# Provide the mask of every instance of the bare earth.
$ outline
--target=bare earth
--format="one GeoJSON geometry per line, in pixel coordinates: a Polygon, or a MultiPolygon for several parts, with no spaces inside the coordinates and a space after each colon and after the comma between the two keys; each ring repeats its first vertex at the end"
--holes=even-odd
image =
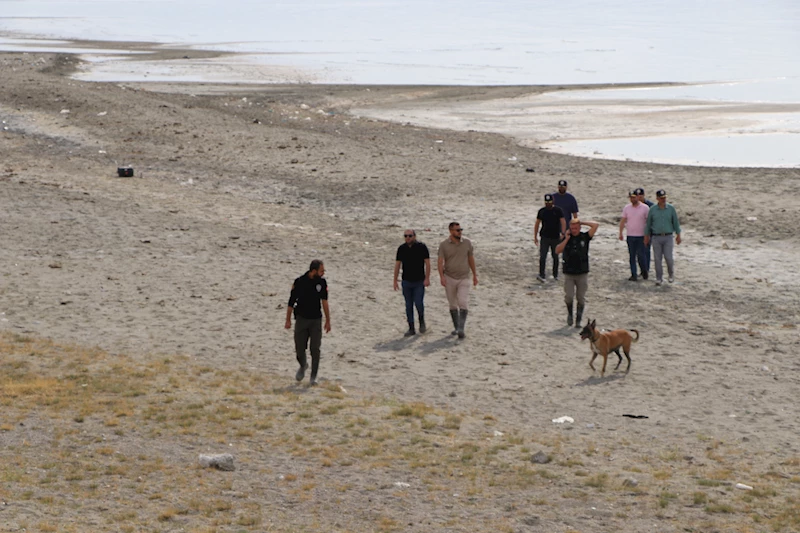
{"type": "MultiPolygon", "coordinates": [[[[512,138],[472,131],[438,130],[366,118],[347,111],[377,109],[520,96],[553,88],[383,87],[290,85],[244,86],[88,83],[66,77],[76,66],[72,57],[41,54],[1,54],[0,79],[0,330],[129,354],[185,354],[204,364],[284,376],[286,387],[293,386],[296,367],[291,336],[283,327],[289,286],[314,257],[325,260],[334,330],[323,339],[322,381],[360,394],[385,396],[496,419],[499,432],[568,437],[600,451],[583,458],[586,471],[609,471],[618,485],[629,460],[672,453],[700,477],[727,467],[726,487],[739,482],[755,486],[770,472],[795,480],[800,476],[798,347],[800,238],[794,230],[800,194],[800,170],[696,168],[583,159],[520,146],[512,138]],[[604,328],[635,328],[641,332],[629,374],[610,369],[603,378],[588,367],[589,348],[566,323],[562,289],[556,282],[537,283],[538,251],[531,240],[536,212],[558,179],[567,179],[585,217],[602,224],[593,243],[587,315],[604,328]],[[475,246],[480,285],[473,291],[466,340],[454,342],[443,289],[436,275],[425,298],[430,332],[406,340],[403,297],[392,289],[393,258],[404,228],[414,227],[434,254],[451,220],[459,221],[475,246]],[[676,250],[676,283],[658,288],[651,282],[628,283],[627,247],[617,239],[617,226],[628,189],[666,189],[681,218],[685,240],[676,250]],[[718,464],[706,454],[708,441],[724,442],[738,468],[718,464]],[[135,178],[117,178],[116,167],[132,164],[135,178]],[[551,419],[571,415],[575,423],[556,426],[551,419]]],[[[691,501],[661,509],[629,503],[621,514],[600,497],[555,496],[532,512],[537,519],[516,520],[516,509],[531,508],[534,498],[523,490],[508,492],[495,517],[478,516],[473,529],[449,522],[447,512],[431,524],[428,496],[418,491],[395,508],[390,500],[345,500],[344,507],[320,511],[321,524],[333,524],[338,515],[350,516],[349,530],[379,530],[361,515],[370,504],[404,518],[414,531],[487,530],[506,514],[512,531],[761,531],[757,522],[711,514],[691,501]]],[[[787,481],[773,498],[797,509],[798,483],[787,481]]],[[[472,505],[456,495],[444,508],[468,524],[472,505]]],[[[28,511],[10,508],[0,512],[0,522],[15,532],[28,511]]],[[[236,482],[251,486],[258,473],[239,468],[236,482]]],[[[368,485],[369,473],[347,473],[347,483],[368,485]]],[[[688,478],[672,489],[690,495],[696,488],[688,478]]],[[[59,519],[77,525],[87,517],[77,513],[59,519]]],[[[296,530],[315,530],[299,516],[296,530]]],[[[11,445],[0,433],[0,456],[11,445]]],[[[329,497],[320,493],[302,508],[329,497]]],[[[335,468],[319,475],[344,476],[335,468]]]]}

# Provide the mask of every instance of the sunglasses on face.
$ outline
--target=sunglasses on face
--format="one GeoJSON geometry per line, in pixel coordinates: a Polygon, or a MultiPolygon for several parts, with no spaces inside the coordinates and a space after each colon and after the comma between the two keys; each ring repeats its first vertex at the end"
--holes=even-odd
{"type": "Polygon", "coordinates": [[[458,229],[454,229],[454,231],[458,232],[462,232],[464,230],[461,228],[456,228],[458,229]]]}
{"type": "Polygon", "coordinates": [[[407,238],[412,238],[415,236],[410,234],[405,234],[404,237],[407,238]]]}

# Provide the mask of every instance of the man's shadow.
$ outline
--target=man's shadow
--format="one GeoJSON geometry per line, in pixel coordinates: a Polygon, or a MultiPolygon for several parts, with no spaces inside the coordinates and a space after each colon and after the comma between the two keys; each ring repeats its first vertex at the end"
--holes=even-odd
{"type": "Polygon", "coordinates": [[[448,335],[437,339],[430,337],[429,334],[419,334],[383,342],[376,344],[373,348],[378,352],[397,352],[417,346],[418,350],[424,355],[429,355],[439,350],[453,346],[457,341],[456,337],[448,335]]]}

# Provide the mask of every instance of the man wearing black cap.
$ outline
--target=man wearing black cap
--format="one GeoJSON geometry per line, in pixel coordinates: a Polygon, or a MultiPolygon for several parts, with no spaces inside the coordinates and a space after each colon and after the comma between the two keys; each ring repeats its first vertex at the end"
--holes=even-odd
{"type": "Polygon", "coordinates": [[[653,206],[649,210],[645,232],[645,246],[652,242],[655,262],[656,284],[660,286],[663,282],[663,272],[662,257],[666,259],[668,271],[668,280],[671,284],[674,280],[673,244],[681,244],[681,230],[676,210],[672,205],[667,203],[667,194],[663,189],[656,192],[657,204],[653,206]]]}
{"type": "Polygon", "coordinates": [[[548,251],[550,252],[553,260],[553,278],[557,280],[559,267],[558,255],[556,252],[556,247],[566,231],[566,222],[563,213],[559,207],[554,206],[553,194],[545,194],[544,198],[545,202],[545,207],[541,208],[538,212],[534,230],[534,242],[538,247],[539,243],[539,236],[541,236],[541,241],[539,263],[539,274],[536,278],[543,283],[546,279],[545,270],[548,251]]]}
{"type": "Polygon", "coordinates": [[[302,381],[308,367],[306,355],[306,348],[310,340],[310,348],[312,360],[312,366],[310,380],[311,385],[316,385],[320,358],[320,350],[323,328],[321,306],[324,311],[325,319],[324,329],[326,333],[331,332],[331,326],[328,302],[328,295],[327,282],[323,277],[325,272],[324,263],[320,260],[313,260],[307,272],[295,280],[292,286],[287,308],[285,328],[291,330],[291,319],[293,312],[295,317],[295,327],[294,336],[297,360],[300,366],[296,374],[296,381],[302,381]]]}
{"type": "Polygon", "coordinates": [[[571,193],[567,192],[567,180],[559,180],[558,185],[558,192],[553,193],[554,205],[562,210],[567,226],[569,226],[569,221],[573,218],[578,218],[579,211],[577,202],[575,198],[571,193]]]}
{"type": "Polygon", "coordinates": [[[563,254],[563,264],[565,299],[568,311],[567,324],[573,325],[573,298],[577,297],[577,304],[575,326],[579,328],[585,305],[585,297],[588,287],[588,276],[590,264],[589,257],[589,245],[600,224],[593,221],[581,221],[574,217],[570,222],[565,238],[557,247],[556,251],[563,254]],[[581,226],[589,226],[589,232],[581,232],[581,226]]]}
{"type": "MultiPolygon", "coordinates": [[[[655,204],[653,202],[645,198],[645,191],[642,187],[634,189],[634,193],[637,195],[639,202],[645,205],[649,208],[655,204]]],[[[652,244],[644,246],[645,254],[645,261],[644,272],[649,273],[649,270],[651,262],[651,252],[652,244]]]]}

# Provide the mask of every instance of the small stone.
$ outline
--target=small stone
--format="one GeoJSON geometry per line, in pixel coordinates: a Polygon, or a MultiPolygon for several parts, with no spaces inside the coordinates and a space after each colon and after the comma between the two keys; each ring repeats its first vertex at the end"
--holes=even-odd
{"type": "Polygon", "coordinates": [[[531,462],[538,464],[545,464],[550,463],[551,459],[549,455],[542,451],[539,451],[531,457],[531,462]]]}
{"type": "Polygon", "coordinates": [[[231,454],[220,454],[216,455],[199,455],[199,461],[202,466],[208,468],[215,468],[224,471],[235,471],[234,458],[231,454]]]}
{"type": "Polygon", "coordinates": [[[632,478],[628,478],[623,481],[622,485],[625,487],[637,487],[639,483],[636,479],[632,478]]]}

